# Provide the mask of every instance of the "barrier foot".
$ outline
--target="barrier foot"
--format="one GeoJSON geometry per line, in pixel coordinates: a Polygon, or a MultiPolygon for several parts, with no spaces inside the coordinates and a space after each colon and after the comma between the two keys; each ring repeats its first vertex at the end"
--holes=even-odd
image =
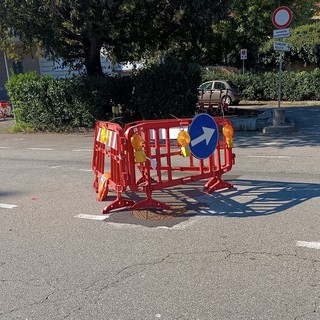
{"type": "Polygon", "coordinates": [[[117,198],[105,207],[102,211],[103,214],[107,214],[108,213],[112,210],[122,208],[127,208],[125,207],[131,208],[135,203],[134,201],[130,200],[124,199],[120,196],[117,197],[117,198]]]}
{"type": "Polygon", "coordinates": [[[209,193],[214,192],[214,191],[226,188],[230,189],[234,187],[233,185],[229,183],[222,180],[221,177],[217,177],[210,179],[205,185],[203,190],[209,193]]]}
{"type": "Polygon", "coordinates": [[[154,208],[158,209],[169,210],[170,208],[171,207],[162,202],[155,200],[151,198],[149,198],[136,203],[130,208],[133,210],[150,208],[154,208]]]}

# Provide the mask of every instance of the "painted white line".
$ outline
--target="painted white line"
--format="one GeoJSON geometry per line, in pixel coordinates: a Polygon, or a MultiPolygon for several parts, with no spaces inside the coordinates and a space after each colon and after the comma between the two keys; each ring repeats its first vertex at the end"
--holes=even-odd
{"type": "Polygon", "coordinates": [[[18,206],[16,205],[1,203],[0,203],[0,208],[11,209],[15,208],[16,207],[18,206]]]}
{"type": "Polygon", "coordinates": [[[264,143],[264,145],[278,145],[281,143],[277,142],[267,142],[269,143],[264,143]]]}
{"type": "Polygon", "coordinates": [[[303,247],[315,249],[320,249],[320,242],[311,242],[301,241],[297,241],[296,244],[296,246],[301,247],[303,247]]]}
{"type": "Polygon", "coordinates": [[[253,156],[247,156],[245,157],[252,158],[272,158],[285,159],[292,158],[289,156],[282,156],[272,155],[268,156],[270,155],[265,155],[261,156],[257,155],[256,156],[252,155],[253,156]]]}
{"type": "Polygon", "coordinates": [[[75,170],[83,172],[92,172],[92,169],[75,169],[75,170]]]}
{"type": "Polygon", "coordinates": [[[72,150],[72,152],[93,152],[93,150],[91,149],[76,149],[72,150]]]}
{"type": "Polygon", "coordinates": [[[83,214],[79,214],[74,217],[78,218],[92,220],[97,220],[101,221],[106,219],[109,217],[105,215],[95,215],[83,214]]]}
{"type": "Polygon", "coordinates": [[[0,147],[0,149],[9,149],[9,147],[0,147]]]}
{"type": "Polygon", "coordinates": [[[26,148],[29,150],[33,150],[48,151],[52,151],[56,149],[48,148],[26,148]]]}

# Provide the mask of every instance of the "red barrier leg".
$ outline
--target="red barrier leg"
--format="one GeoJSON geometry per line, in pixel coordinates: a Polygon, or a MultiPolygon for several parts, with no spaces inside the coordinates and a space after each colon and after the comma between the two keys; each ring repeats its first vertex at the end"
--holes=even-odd
{"type": "Polygon", "coordinates": [[[228,188],[230,189],[234,187],[233,185],[229,183],[222,180],[221,176],[218,176],[211,179],[206,183],[204,187],[204,191],[211,193],[217,190],[228,188]]]}
{"type": "Polygon", "coordinates": [[[132,206],[132,210],[140,209],[153,208],[158,209],[169,210],[170,208],[171,207],[162,202],[152,199],[151,194],[151,192],[147,192],[147,199],[143,200],[138,202],[132,206]]]}
{"type": "Polygon", "coordinates": [[[131,208],[133,210],[150,208],[161,209],[165,210],[169,210],[170,208],[171,207],[162,202],[155,200],[151,198],[147,198],[147,199],[134,204],[131,208]]]}
{"type": "Polygon", "coordinates": [[[112,210],[122,208],[132,208],[135,203],[134,201],[122,198],[121,193],[117,193],[117,198],[105,207],[102,211],[103,214],[107,214],[108,213],[112,210]]]}

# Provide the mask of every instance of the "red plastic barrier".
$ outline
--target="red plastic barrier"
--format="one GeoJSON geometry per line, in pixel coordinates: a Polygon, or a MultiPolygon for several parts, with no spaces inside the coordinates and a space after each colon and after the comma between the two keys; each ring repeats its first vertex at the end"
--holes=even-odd
{"type": "Polygon", "coordinates": [[[8,102],[0,102],[0,118],[3,118],[5,121],[6,117],[12,116],[11,115],[11,108],[8,102]]]}
{"type": "Polygon", "coordinates": [[[122,193],[127,189],[127,180],[128,180],[125,163],[125,148],[126,144],[123,131],[120,125],[113,123],[100,121],[96,123],[94,138],[94,145],[92,166],[95,176],[94,184],[93,185],[97,193],[98,191],[98,182],[99,180],[105,172],[105,167],[108,167],[110,175],[107,182],[108,188],[112,188],[117,194],[117,198],[108,205],[109,211],[115,209],[125,207],[131,207],[134,203],[133,201],[122,198],[122,193]]]}
{"type": "Polygon", "coordinates": [[[192,119],[179,119],[140,121],[127,125],[123,130],[119,125],[108,122],[97,122],[95,133],[95,142],[92,165],[95,175],[94,188],[98,189],[98,180],[103,174],[106,167],[110,168],[111,175],[108,181],[108,186],[117,192],[117,198],[103,209],[103,213],[107,213],[116,208],[127,207],[134,209],[156,208],[169,209],[168,205],[152,198],[153,191],[204,179],[209,179],[204,188],[208,193],[220,189],[234,187],[229,183],[223,181],[222,176],[226,172],[230,171],[235,162],[235,156],[232,152],[232,148],[228,146],[226,138],[222,133],[222,127],[230,123],[227,119],[216,117],[215,120],[219,129],[219,139],[216,149],[212,155],[203,161],[192,156],[184,158],[177,140],[178,133],[183,129],[187,131],[192,119]],[[137,134],[142,138],[142,150],[146,156],[145,162],[135,163],[135,150],[131,143],[132,137],[137,134]],[[146,199],[137,202],[122,198],[122,193],[128,188],[135,192],[142,192],[146,194],[146,199]],[[110,140],[101,142],[101,131],[106,129],[116,142],[110,140]],[[105,165],[106,159],[110,162],[105,165]]]}

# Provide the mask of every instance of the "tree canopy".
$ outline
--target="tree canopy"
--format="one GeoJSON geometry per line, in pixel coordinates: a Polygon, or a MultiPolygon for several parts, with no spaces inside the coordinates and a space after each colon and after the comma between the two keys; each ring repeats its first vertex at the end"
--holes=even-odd
{"type": "Polygon", "coordinates": [[[212,37],[211,26],[212,22],[221,20],[226,18],[231,0],[222,0],[216,1],[204,0],[65,0],[2,0],[0,4],[0,38],[2,47],[8,48],[10,44],[9,37],[18,36],[29,51],[36,46],[41,49],[44,55],[51,58],[60,57],[69,62],[78,61],[85,66],[89,74],[101,74],[100,51],[103,47],[111,59],[118,62],[140,59],[145,52],[182,49],[188,54],[190,59],[198,59],[201,55],[209,37],[212,37]]]}
{"type": "MultiPolygon", "coordinates": [[[[297,62],[308,64],[312,63],[320,66],[320,22],[315,22],[311,24],[302,25],[292,29],[291,36],[285,40],[289,43],[290,48],[290,52],[286,52],[284,56],[284,64],[292,63],[297,62]]],[[[273,39],[268,41],[260,48],[259,53],[259,59],[263,65],[270,68],[278,63],[279,55],[280,54],[273,49],[273,39]]]]}
{"type": "Polygon", "coordinates": [[[229,63],[236,64],[240,57],[239,52],[241,48],[248,48],[249,62],[254,63],[257,59],[258,50],[261,45],[269,40],[272,36],[274,27],[272,23],[272,13],[280,6],[287,6],[293,11],[293,19],[291,27],[299,26],[311,22],[311,19],[315,14],[317,10],[317,0],[265,0],[233,0],[230,10],[229,19],[217,23],[214,28],[220,37],[223,44],[226,44],[220,48],[228,58],[229,63]]]}

